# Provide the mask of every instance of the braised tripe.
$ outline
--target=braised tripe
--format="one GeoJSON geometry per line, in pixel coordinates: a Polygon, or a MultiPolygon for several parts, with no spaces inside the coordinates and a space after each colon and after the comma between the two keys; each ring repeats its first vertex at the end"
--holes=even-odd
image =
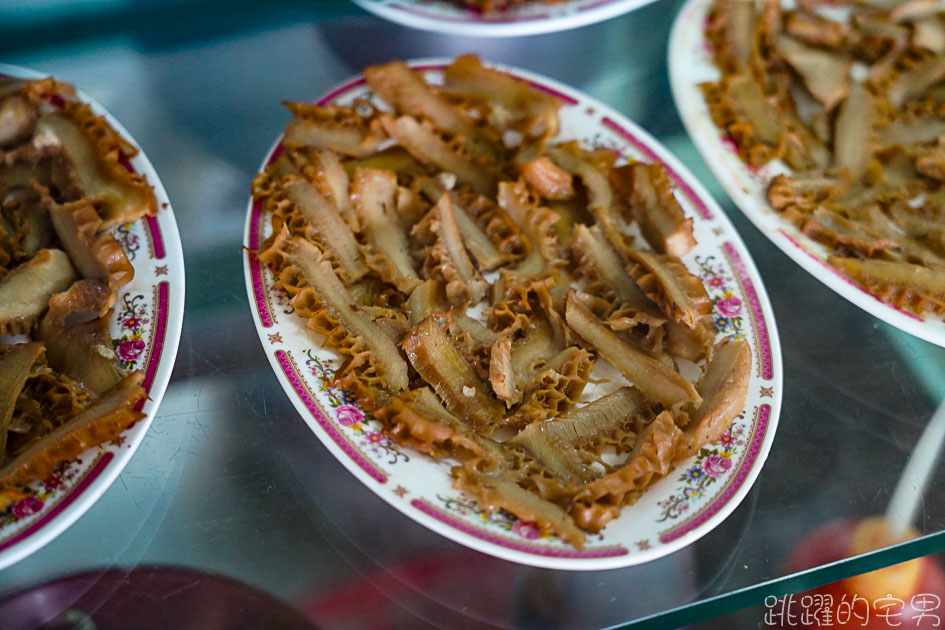
{"type": "Polygon", "coordinates": [[[378,100],[322,107],[294,104],[279,156],[254,178],[253,196],[271,218],[273,234],[257,252],[308,327],[324,337],[320,343],[343,357],[333,379],[379,420],[393,439],[434,457],[451,459],[455,487],[474,495],[487,510],[504,509],[579,547],[681,459],[721,436],[744,407],[751,359],[745,340],[716,342],[709,299],[702,284],[678,259],[694,245],[691,219],[684,217],[662,165],[637,163],[617,166],[613,152],[553,141],[558,132],[559,100],[466,55],[445,68],[443,86],[435,87],[400,61],[367,69],[364,76],[378,100]],[[679,372],[680,357],[701,367],[704,374],[693,383],[679,372]],[[600,394],[588,396],[587,384],[598,384],[600,394]],[[634,223],[643,237],[629,236],[634,223]]]}
{"type": "Polygon", "coordinates": [[[701,85],[714,121],[735,143],[739,156],[754,169],[777,159],[790,169],[773,168],[766,195],[771,207],[806,235],[829,248],[828,264],[885,302],[920,314],[945,312],[945,16],[940,3],[916,0],[902,2],[804,1],[789,9],[778,0],[713,0],[705,30],[722,77],[701,85]]]}
{"type": "Polygon", "coordinates": [[[146,397],[142,372],[126,373],[115,353],[107,324],[120,291],[134,276],[134,267],[109,229],[156,212],[157,202],[151,186],[122,163],[137,151],[78,97],[71,86],[49,79],[30,81],[0,75],[0,336],[0,463],[0,516],[23,495],[26,484],[47,478],[62,462],[76,457],[90,447],[110,441],[142,417],[138,404],[146,397]]]}

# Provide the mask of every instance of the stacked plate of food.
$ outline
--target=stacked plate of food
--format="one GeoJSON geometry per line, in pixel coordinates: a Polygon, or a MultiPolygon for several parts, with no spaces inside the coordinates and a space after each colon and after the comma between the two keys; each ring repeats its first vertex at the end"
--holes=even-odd
{"type": "Polygon", "coordinates": [[[751,221],[783,252],[836,292],[880,319],[928,341],[945,347],[945,132],[942,82],[945,77],[945,28],[939,3],[916,0],[902,3],[800,2],[789,8],[776,1],[760,3],[723,0],[692,0],[680,11],[671,36],[669,60],[671,83],[676,103],[689,134],[724,189],[751,221]]]}
{"type": "Polygon", "coordinates": [[[0,569],[49,542],[90,507],[118,475],[144,437],[169,380],[179,340],[183,308],[184,270],[179,238],[172,210],[155,171],[121,126],[99,106],[68,84],[17,68],[0,66],[0,569]]]}
{"type": "Polygon", "coordinates": [[[366,10],[386,19],[409,27],[464,36],[491,37],[511,37],[547,33],[580,27],[612,18],[648,4],[654,0],[352,0],[366,10]]]}
{"type": "Polygon", "coordinates": [[[245,233],[245,275],[253,316],[271,364],[290,399],[330,452],[376,494],[412,519],[458,542],[512,561],[565,569],[597,569],[630,565],[662,556],[701,537],[730,513],[750,489],[773,439],[781,398],[781,364],[777,333],[765,290],[746,250],[728,220],[686,169],[644,131],[597,101],[544,77],[466,57],[374,66],[313,104],[289,103],[293,116],[254,180],[245,233]]]}

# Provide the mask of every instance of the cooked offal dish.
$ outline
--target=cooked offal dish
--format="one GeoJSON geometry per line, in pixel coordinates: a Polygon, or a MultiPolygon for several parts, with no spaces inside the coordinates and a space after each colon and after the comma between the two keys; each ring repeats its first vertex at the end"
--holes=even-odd
{"type": "Polygon", "coordinates": [[[721,436],[744,407],[752,357],[746,341],[717,340],[709,298],[701,282],[679,260],[695,243],[691,224],[674,197],[669,176],[661,165],[634,162],[618,165],[612,151],[582,148],[577,142],[557,142],[560,100],[466,55],[447,66],[437,87],[400,61],[366,69],[366,81],[377,99],[324,107],[289,102],[293,118],[286,127],[279,155],[253,181],[253,197],[271,217],[273,233],[258,253],[298,314],[343,360],[333,380],[375,416],[394,440],[436,458],[450,458],[455,487],[475,497],[488,510],[504,509],[579,547],[587,532],[597,532],[679,462],[721,436]],[[584,393],[589,382],[608,391],[590,401],[584,393]],[[681,360],[694,367],[689,381],[677,369],[681,360]]]}
{"type": "Polygon", "coordinates": [[[705,30],[722,78],[702,85],[713,119],[734,140],[740,157],[753,168],[779,159],[788,169],[771,180],[766,195],[771,206],[803,233],[829,248],[828,264],[883,301],[918,314],[945,312],[945,27],[941,3],[934,0],[862,0],[855,2],[800,0],[789,10],[778,0],[714,0],[705,30]]]}
{"type": "Polygon", "coordinates": [[[136,408],[145,397],[142,372],[125,373],[116,356],[109,333],[109,318],[121,288],[133,278],[134,270],[125,253],[109,229],[156,212],[156,198],[148,183],[125,168],[122,162],[137,151],[78,98],[72,86],[49,79],[31,81],[0,75],[0,515],[24,495],[22,490],[28,483],[49,477],[61,462],[77,457],[88,448],[116,439],[122,431],[144,416],[136,408]]]}

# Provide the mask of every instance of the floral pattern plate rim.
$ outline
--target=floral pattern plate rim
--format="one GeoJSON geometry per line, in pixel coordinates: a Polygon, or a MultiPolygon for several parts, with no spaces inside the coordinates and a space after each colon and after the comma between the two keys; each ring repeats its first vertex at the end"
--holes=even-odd
{"type": "MultiPolygon", "coordinates": [[[[469,497],[452,489],[448,464],[399,446],[381,432],[379,423],[357,407],[348,394],[329,385],[336,355],[325,349],[292,311],[285,295],[273,289],[272,273],[252,253],[272,232],[267,215],[249,199],[244,238],[244,268],[251,309],[260,339],[280,384],[301,415],[327,449],[362,483],[409,518],[456,542],[500,558],[524,564],[564,570],[595,570],[617,568],[649,561],[682,548],[704,535],[730,514],[749,491],[771,447],[779,415],[783,388],[780,346],[772,310],[758,272],[734,227],[697,180],[657,140],[610,108],[558,82],[519,69],[493,65],[559,97],[566,105],[561,112],[561,139],[579,138],[587,145],[607,147],[623,155],[663,163],[676,183],[677,197],[687,215],[693,217],[698,246],[682,260],[704,279],[722,335],[745,337],[752,348],[752,371],[746,408],[729,433],[658,482],[598,535],[590,536],[584,548],[577,549],[552,537],[540,535],[535,525],[502,512],[489,515],[469,497]]],[[[318,104],[350,102],[354,97],[370,95],[363,79],[358,76],[328,93],[318,104]]],[[[435,59],[409,62],[435,80],[449,60],[435,59]]],[[[279,154],[278,140],[263,163],[263,167],[279,154]]]]}
{"type": "MultiPolygon", "coordinates": [[[[140,444],[154,418],[169,381],[177,353],[181,331],[184,301],[184,266],[180,239],[172,208],[157,173],[130,134],[99,104],[79,90],[79,97],[87,103],[128,141],[139,149],[138,155],[127,161],[126,167],[146,176],[155,191],[159,209],[157,215],[115,228],[113,232],[135,268],[134,280],[122,289],[110,323],[112,342],[125,369],[142,369],[145,373],[144,386],[149,396],[142,407],[145,417],[123,433],[118,441],[90,449],[77,459],[65,462],[50,478],[25,488],[27,495],[0,516],[0,570],[28,556],[56,538],[90,508],[117,478],[140,444]]],[[[34,79],[47,75],[15,66],[0,64],[0,73],[34,79]]]]}
{"type": "Polygon", "coordinates": [[[469,7],[462,7],[453,0],[352,0],[360,7],[385,19],[409,27],[455,35],[483,37],[513,37],[546,33],[581,27],[619,16],[648,4],[655,0],[568,0],[551,4],[535,1],[502,10],[485,13],[469,7]]]}
{"type": "Polygon", "coordinates": [[[945,319],[931,315],[923,318],[882,301],[837,271],[826,262],[828,248],[803,234],[768,205],[766,198],[767,184],[771,177],[784,170],[770,164],[755,171],[738,158],[734,143],[714,124],[698,83],[718,79],[719,73],[712,60],[711,49],[704,35],[704,25],[711,0],[689,0],[677,15],[670,35],[669,52],[669,71],[671,88],[676,106],[689,136],[717,180],[736,205],[769,240],[805,270],[838,294],[880,320],[928,342],[945,347],[945,319]]]}

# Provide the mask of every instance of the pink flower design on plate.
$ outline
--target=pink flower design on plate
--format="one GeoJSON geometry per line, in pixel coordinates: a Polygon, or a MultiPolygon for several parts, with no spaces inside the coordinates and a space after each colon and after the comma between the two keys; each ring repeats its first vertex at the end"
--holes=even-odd
{"type": "Polygon", "coordinates": [[[146,346],[145,342],[142,340],[125,340],[120,342],[116,350],[117,355],[124,361],[135,361],[141,354],[146,346]]]}
{"type": "Polygon", "coordinates": [[[359,423],[363,421],[364,413],[355,406],[344,404],[336,408],[335,412],[338,422],[343,426],[351,426],[359,423]]]}
{"type": "Polygon", "coordinates": [[[43,501],[34,496],[28,496],[15,503],[12,510],[14,515],[19,519],[22,519],[37,513],[42,510],[44,503],[43,501]]]}
{"type": "Polygon", "coordinates": [[[516,520],[511,529],[513,533],[518,535],[527,539],[533,540],[538,538],[540,534],[540,530],[538,526],[535,522],[519,520],[516,520]]]}
{"type": "Polygon", "coordinates": [[[730,297],[728,298],[720,299],[716,304],[716,309],[721,316],[725,317],[735,317],[740,314],[742,306],[741,300],[735,297],[730,297]]]}
{"type": "Polygon", "coordinates": [[[43,484],[47,491],[52,491],[58,488],[62,485],[62,480],[60,476],[56,474],[53,474],[47,479],[43,482],[43,484]]]}
{"type": "Polygon", "coordinates": [[[716,478],[727,472],[731,468],[732,464],[731,460],[714,454],[706,456],[703,462],[703,469],[707,475],[716,478]]]}
{"type": "Polygon", "coordinates": [[[130,329],[137,328],[140,324],[140,320],[134,317],[130,317],[124,321],[124,327],[130,329]]]}
{"type": "Polygon", "coordinates": [[[721,142],[724,148],[729,152],[737,154],[738,152],[738,145],[731,136],[726,135],[721,138],[721,142]]]}

